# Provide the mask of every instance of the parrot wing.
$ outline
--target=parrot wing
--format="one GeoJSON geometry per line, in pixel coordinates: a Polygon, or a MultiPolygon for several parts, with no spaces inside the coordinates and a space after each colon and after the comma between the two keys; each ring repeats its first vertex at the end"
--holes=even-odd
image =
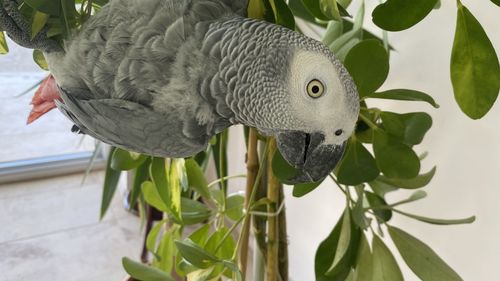
{"type": "Polygon", "coordinates": [[[80,89],[65,89],[59,88],[64,103],[57,103],[59,109],[77,125],[82,132],[115,146],[129,150],[156,156],[181,158],[190,156],[206,148],[210,138],[204,132],[203,126],[197,125],[196,120],[189,121],[183,120],[181,112],[165,115],[155,111],[148,107],[131,101],[117,99],[79,100],[75,96],[82,96],[86,94],[76,94],[80,89]]]}

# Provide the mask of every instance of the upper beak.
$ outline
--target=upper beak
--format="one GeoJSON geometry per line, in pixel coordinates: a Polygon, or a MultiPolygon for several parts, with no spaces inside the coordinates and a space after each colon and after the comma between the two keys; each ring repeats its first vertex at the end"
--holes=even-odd
{"type": "Polygon", "coordinates": [[[300,132],[286,132],[280,133],[276,136],[278,148],[284,158],[287,162],[298,170],[298,174],[287,180],[286,184],[291,184],[311,182],[316,182],[324,179],[331,172],[342,157],[347,142],[338,145],[324,144],[324,135],[320,133],[313,133],[309,134],[300,132]]]}

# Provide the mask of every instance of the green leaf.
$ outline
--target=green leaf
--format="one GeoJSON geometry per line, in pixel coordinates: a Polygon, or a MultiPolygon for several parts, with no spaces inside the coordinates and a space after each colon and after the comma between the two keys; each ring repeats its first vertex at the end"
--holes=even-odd
{"type": "Polygon", "coordinates": [[[35,10],[51,15],[58,16],[60,15],[61,7],[61,0],[52,0],[48,1],[44,0],[24,0],[24,2],[35,10]]]}
{"type": "Polygon", "coordinates": [[[352,219],[355,224],[360,228],[364,230],[365,230],[370,226],[371,220],[372,219],[368,219],[365,215],[364,205],[364,185],[358,185],[357,187],[356,185],[356,190],[358,198],[352,210],[352,219]]]}
{"type": "Polygon", "coordinates": [[[178,225],[172,225],[166,232],[163,236],[158,247],[157,254],[160,258],[154,261],[153,265],[158,268],[159,268],[165,272],[171,272],[173,268],[174,264],[174,257],[176,253],[176,248],[174,242],[175,240],[180,238],[180,233],[178,225]]]}
{"type": "Polygon", "coordinates": [[[347,209],[344,213],[342,221],[342,227],[340,231],[334,258],[333,262],[329,269],[327,270],[326,275],[332,275],[339,271],[341,263],[340,263],[346,255],[351,241],[351,217],[350,213],[347,209]]]}
{"type": "Polygon", "coordinates": [[[374,180],[380,173],[375,160],[369,151],[355,138],[350,138],[345,154],[339,164],[337,174],[337,179],[340,183],[348,185],[356,185],[374,180]]]}
{"type": "Polygon", "coordinates": [[[415,25],[427,16],[436,4],[437,0],[414,0],[410,1],[404,0],[388,0],[375,8],[372,14],[373,22],[382,29],[389,31],[399,31],[407,29],[415,25]]]}
{"type": "Polygon", "coordinates": [[[449,225],[468,224],[473,223],[475,220],[475,216],[467,217],[469,218],[459,219],[438,219],[425,217],[408,213],[404,212],[400,210],[393,209],[393,211],[403,215],[420,221],[423,222],[436,225],[449,225]]]}
{"type": "Polygon", "coordinates": [[[352,48],[346,56],[344,64],[354,80],[358,89],[359,94],[361,98],[374,92],[382,85],[388,76],[389,68],[389,57],[387,52],[381,43],[378,40],[370,39],[361,42],[352,48]]]}
{"type": "Polygon", "coordinates": [[[45,26],[50,15],[42,12],[36,11],[34,12],[31,31],[31,38],[33,39],[43,28],[45,26]]]}
{"type": "MultiPolygon", "coordinates": [[[[349,21],[345,20],[342,21],[343,31],[344,33],[334,40],[328,45],[331,51],[337,55],[341,50],[346,51],[350,51],[353,47],[345,47],[350,42],[354,42],[363,39],[364,30],[363,29],[363,25],[365,10],[365,6],[363,1],[356,15],[353,24],[349,21]]],[[[347,56],[348,52],[347,53],[345,56],[347,56]]]]}
{"type": "Polygon", "coordinates": [[[374,235],[372,243],[373,251],[373,271],[372,280],[395,281],[404,281],[404,279],[400,269],[394,257],[390,251],[381,239],[376,235],[374,235]]]}
{"type": "Polygon", "coordinates": [[[458,7],[456,28],[451,59],[451,78],[453,86],[455,98],[461,109],[466,115],[473,119],[477,119],[481,118],[490,110],[497,98],[500,88],[500,67],[497,55],[493,46],[484,30],[475,17],[471,14],[469,10],[458,1],[458,7]]]}
{"type": "Polygon", "coordinates": [[[194,159],[190,158],[185,161],[185,166],[188,179],[189,186],[205,198],[210,198],[210,193],[208,189],[208,183],[203,172],[198,164],[194,159]]]}
{"type": "Polygon", "coordinates": [[[353,279],[355,281],[375,281],[372,279],[373,263],[373,256],[370,249],[367,239],[364,233],[361,233],[359,249],[358,250],[356,265],[356,268],[354,272],[353,279]]]}
{"type": "Polygon", "coordinates": [[[336,0],[319,0],[322,13],[327,17],[334,20],[339,21],[341,20],[341,16],[337,4],[336,0]]]}
{"type": "Polygon", "coordinates": [[[243,196],[236,194],[228,197],[227,196],[226,203],[226,208],[225,213],[227,217],[234,221],[238,220],[243,216],[244,198],[243,196]]]}
{"type": "Polygon", "coordinates": [[[231,235],[225,236],[228,232],[230,230],[226,227],[222,227],[213,233],[207,241],[204,248],[209,252],[214,255],[223,260],[228,260],[232,258],[233,254],[236,249],[236,243],[231,235]],[[218,250],[215,253],[216,248],[218,247],[220,243],[222,243],[218,250]],[[224,242],[222,239],[226,236],[224,242]]]}
{"type": "Polygon", "coordinates": [[[187,274],[187,280],[192,281],[206,281],[211,280],[210,276],[211,276],[215,268],[215,266],[210,267],[205,269],[201,269],[193,271],[187,274]]]}
{"type": "Polygon", "coordinates": [[[42,51],[38,50],[34,50],[33,53],[33,59],[38,66],[42,69],[44,70],[48,70],[48,65],[46,60],[44,56],[42,51]]]}
{"type": "MultiPolygon", "coordinates": [[[[350,246],[347,253],[340,262],[338,267],[336,267],[334,271],[330,271],[328,276],[326,273],[332,266],[335,258],[337,250],[340,245],[339,241],[343,222],[345,217],[345,213],[339,220],[332,231],[326,239],[320,243],[315,256],[315,269],[316,281],[330,281],[345,280],[351,271],[350,268],[355,260],[355,256],[358,250],[360,230],[352,225],[350,231],[352,235],[350,246]]],[[[350,212],[347,208],[344,212],[350,212]]]]}
{"type": "Polygon", "coordinates": [[[464,280],[448,265],[427,245],[411,235],[400,229],[395,227],[388,226],[389,233],[404,261],[410,268],[420,279],[428,281],[455,281],[464,280]]]}
{"type": "Polygon", "coordinates": [[[492,2],[498,6],[500,6],[500,0],[491,0],[492,2]]]}
{"type": "Polygon", "coordinates": [[[157,209],[163,211],[163,212],[167,212],[169,211],[167,206],[160,196],[156,187],[154,183],[150,181],[145,181],[144,183],[143,181],[141,188],[145,201],[149,204],[157,209]]]}
{"type": "Polygon", "coordinates": [[[320,181],[321,182],[302,183],[294,185],[293,190],[293,196],[298,198],[302,197],[316,189],[322,182],[320,181]]]}
{"type": "Polygon", "coordinates": [[[386,222],[390,220],[392,217],[392,211],[387,209],[379,209],[379,207],[383,207],[388,205],[384,198],[374,193],[370,192],[365,192],[365,195],[370,206],[372,207],[377,219],[383,221],[381,222],[386,222]]]}
{"type": "Polygon", "coordinates": [[[141,186],[143,182],[149,179],[149,169],[151,161],[148,159],[144,162],[141,165],[135,169],[134,178],[132,184],[132,186],[129,201],[130,206],[131,210],[135,205],[138,199],[142,192],[141,190],[141,186]]]}
{"type": "Polygon", "coordinates": [[[329,45],[343,34],[343,21],[329,21],[323,38],[322,37],[322,41],[325,45],[329,45]]]}
{"type": "Polygon", "coordinates": [[[145,281],[175,281],[168,274],[160,270],[143,264],[132,260],[126,257],[122,258],[122,263],[125,270],[130,276],[138,280],[145,281]]]}
{"type": "Polygon", "coordinates": [[[209,208],[205,205],[197,201],[182,197],[181,200],[182,210],[181,214],[182,218],[182,225],[191,225],[199,223],[203,223],[211,217],[212,213],[209,208]]]}
{"type": "Polygon", "coordinates": [[[211,266],[220,261],[218,258],[189,239],[186,239],[182,241],[174,241],[180,253],[185,260],[195,266],[201,269],[205,269],[211,266]]]}
{"type": "Polygon", "coordinates": [[[409,179],[401,179],[389,178],[381,175],[377,180],[381,182],[398,188],[409,189],[417,189],[426,186],[432,179],[435,174],[436,170],[436,167],[434,167],[428,172],[417,176],[417,177],[409,179]]]}
{"type": "Polygon", "coordinates": [[[9,50],[6,40],[5,35],[3,31],[0,31],[0,54],[6,54],[10,51],[9,50]]]}
{"type": "Polygon", "coordinates": [[[304,5],[304,4],[302,0],[288,0],[288,5],[292,12],[295,17],[298,17],[308,22],[312,23],[317,24],[317,23],[314,17],[308,10],[304,5]]]}
{"type": "Polygon", "coordinates": [[[150,168],[150,176],[153,182],[159,196],[165,205],[168,206],[170,201],[169,175],[168,171],[169,171],[168,159],[153,157],[152,162],[150,168]]]}
{"type": "Polygon", "coordinates": [[[302,0],[302,4],[303,3],[305,8],[307,9],[310,14],[314,16],[314,17],[324,21],[327,21],[331,19],[329,18],[323,14],[323,13],[320,6],[320,1],[316,0],[302,0]]]}
{"type": "Polygon", "coordinates": [[[127,170],[131,170],[138,167],[146,161],[148,157],[139,153],[131,152],[118,148],[114,152],[112,156],[111,167],[116,170],[123,171],[127,170]]]}
{"type": "Polygon", "coordinates": [[[148,235],[147,233],[146,244],[146,248],[151,252],[155,254],[156,254],[156,247],[158,235],[167,221],[168,220],[163,220],[159,222],[149,231],[148,235]]]}
{"type": "Polygon", "coordinates": [[[278,178],[281,182],[286,183],[292,178],[296,176],[299,172],[285,160],[279,151],[280,150],[276,150],[272,160],[272,167],[274,175],[278,178]]]}
{"type": "Polygon", "coordinates": [[[116,148],[112,147],[110,150],[108,157],[106,169],[102,195],[101,200],[100,220],[101,218],[102,220],[109,207],[116,190],[119,180],[122,171],[117,171],[111,168],[111,162],[112,156],[116,148]]]}
{"type": "Polygon", "coordinates": [[[411,148],[395,139],[379,129],[374,132],[374,140],[373,147],[377,163],[380,170],[389,178],[400,178],[407,179],[416,177],[420,169],[420,161],[417,155],[411,148]]]}
{"type": "Polygon", "coordinates": [[[409,146],[416,145],[421,143],[425,135],[432,125],[432,117],[428,114],[424,112],[416,112],[404,114],[399,114],[391,112],[386,112],[384,111],[380,113],[381,120],[382,119],[385,131],[387,132],[409,146]]]}
{"type": "Polygon", "coordinates": [[[418,190],[414,192],[406,199],[392,204],[390,205],[393,207],[404,204],[409,203],[420,200],[426,197],[427,197],[427,193],[425,191],[421,190],[418,190]]]}
{"type": "Polygon", "coordinates": [[[182,183],[187,177],[186,172],[184,165],[184,159],[172,159],[171,163],[169,179],[169,199],[167,203],[172,215],[178,222],[182,222],[181,209],[182,183]]]}
{"type": "Polygon", "coordinates": [[[392,100],[413,101],[421,101],[426,102],[436,108],[439,108],[439,106],[431,96],[422,92],[413,90],[405,89],[394,89],[380,92],[367,95],[366,98],[388,99],[392,100]]]}
{"type": "Polygon", "coordinates": [[[274,3],[275,7],[275,16],[276,20],[275,23],[282,26],[286,27],[292,30],[295,30],[295,21],[294,16],[292,12],[285,1],[283,0],[272,0],[271,3],[274,3]]]}

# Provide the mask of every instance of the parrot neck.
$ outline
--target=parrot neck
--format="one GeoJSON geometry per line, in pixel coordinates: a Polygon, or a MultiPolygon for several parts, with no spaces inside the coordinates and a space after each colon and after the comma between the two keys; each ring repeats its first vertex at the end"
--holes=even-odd
{"type": "Polygon", "coordinates": [[[212,96],[218,96],[223,92],[223,105],[219,105],[217,109],[219,114],[228,118],[230,122],[234,124],[238,123],[257,128],[262,131],[269,133],[280,128],[293,127],[293,117],[288,109],[285,83],[287,74],[288,60],[292,51],[284,38],[295,36],[293,31],[267,22],[237,17],[223,21],[212,23],[205,35],[203,41],[202,52],[216,57],[220,61],[218,71],[211,79],[211,86],[212,96]]]}

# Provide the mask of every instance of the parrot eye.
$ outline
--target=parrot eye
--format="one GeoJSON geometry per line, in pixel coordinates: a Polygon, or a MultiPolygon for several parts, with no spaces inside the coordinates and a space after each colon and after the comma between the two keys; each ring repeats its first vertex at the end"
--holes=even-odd
{"type": "Polygon", "coordinates": [[[324,92],[324,87],[322,83],[318,80],[314,79],[309,82],[306,89],[309,96],[313,98],[318,98],[322,96],[324,92]]]}

